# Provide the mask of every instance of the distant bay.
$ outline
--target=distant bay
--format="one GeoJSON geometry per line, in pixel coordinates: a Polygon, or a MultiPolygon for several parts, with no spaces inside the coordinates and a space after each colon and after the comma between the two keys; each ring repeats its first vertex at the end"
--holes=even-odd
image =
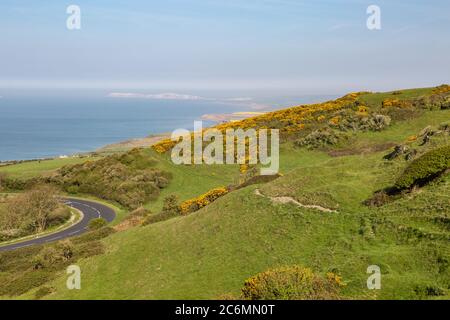
{"type": "Polygon", "coordinates": [[[91,151],[108,144],[158,133],[170,132],[178,128],[192,129],[194,120],[200,120],[203,114],[226,113],[252,110],[239,104],[227,103],[212,101],[189,101],[138,99],[127,99],[91,96],[85,98],[60,96],[51,97],[45,96],[23,96],[19,95],[7,96],[3,94],[0,100],[0,161],[15,160],[22,160],[53,157],[91,151]]]}

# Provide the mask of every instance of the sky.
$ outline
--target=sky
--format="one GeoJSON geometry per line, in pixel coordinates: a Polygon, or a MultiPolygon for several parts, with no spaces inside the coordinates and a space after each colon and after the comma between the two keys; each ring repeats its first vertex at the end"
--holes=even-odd
{"type": "Polygon", "coordinates": [[[268,90],[281,92],[290,90],[302,94],[336,94],[359,90],[385,90],[410,87],[432,86],[450,82],[450,0],[425,1],[331,0],[298,1],[294,0],[89,0],[0,0],[0,97],[15,89],[100,89],[148,92],[181,92],[187,94],[201,90],[268,90]],[[366,25],[368,5],[377,4],[381,10],[381,30],[369,30],[366,25]],[[67,7],[74,4],[81,8],[81,30],[67,30],[67,7]]]}

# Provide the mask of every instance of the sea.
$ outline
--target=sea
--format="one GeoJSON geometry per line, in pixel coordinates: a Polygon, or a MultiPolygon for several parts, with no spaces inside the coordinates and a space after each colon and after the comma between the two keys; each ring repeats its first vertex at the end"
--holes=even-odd
{"type": "MultiPolygon", "coordinates": [[[[165,100],[110,97],[104,94],[79,95],[75,94],[24,94],[18,91],[8,95],[1,92],[0,103],[0,161],[39,159],[63,156],[92,151],[105,145],[135,138],[145,137],[154,134],[171,132],[176,129],[181,128],[192,130],[195,120],[200,120],[203,114],[218,114],[245,111],[262,111],[255,110],[255,106],[263,105],[262,109],[272,109],[291,102],[274,99],[266,99],[268,104],[243,103],[241,99],[210,100],[165,100]]],[[[290,100],[305,103],[321,100],[318,96],[301,96],[290,100]]],[[[205,127],[214,124],[213,122],[204,122],[205,127]]]]}

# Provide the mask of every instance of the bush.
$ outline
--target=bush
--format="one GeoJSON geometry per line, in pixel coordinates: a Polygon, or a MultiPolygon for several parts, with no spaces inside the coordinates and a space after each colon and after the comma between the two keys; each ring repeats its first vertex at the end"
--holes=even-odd
{"type": "Polygon", "coordinates": [[[356,115],[347,114],[338,125],[338,129],[345,131],[351,130],[352,131],[380,131],[384,129],[391,124],[391,117],[384,115],[378,114],[356,115]]]}
{"type": "Polygon", "coordinates": [[[39,254],[33,257],[31,261],[34,269],[54,268],[71,260],[74,254],[74,247],[70,240],[66,240],[51,246],[47,246],[42,249],[39,254]]]}
{"type": "Polygon", "coordinates": [[[437,177],[447,170],[450,166],[450,144],[430,151],[418,158],[412,161],[410,165],[406,168],[396,182],[394,186],[395,190],[402,190],[410,188],[416,185],[422,185],[437,177]]]}
{"type": "Polygon", "coordinates": [[[71,215],[71,212],[69,208],[65,206],[61,206],[54,211],[50,213],[48,225],[50,226],[54,226],[62,224],[70,219],[71,215]]]}
{"type": "Polygon", "coordinates": [[[338,144],[339,142],[348,138],[345,134],[329,128],[324,128],[326,129],[321,129],[313,131],[305,137],[300,139],[295,142],[295,145],[299,147],[306,147],[310,149],[321,148],[321,147],[332,146],[338,144]]]}
{"type": "Polygon", "coordinates": [[[107,225],[107,221],[103,218],[98,218],[90,220],[88,226],[89,230],[97,230],[107,225]]]}
{"type": "Polygon", "coordinates": [[[155,199],[159,196],[160,190],[168,185],[171,177],[170,173],[161,170],[155,167],[157,162],[151,155],[148,150],[135,149],[123,154],[109,156],[96,161],[88,161],[84,163],[74,165],[66,166],[58,170],[57,174],[48,179],[48,182],[61,186],[64,190],[70,193],[81,193],[90,194],[108,200],[115,201],[128,208],[133,209],[140,207],[145,203],[155,199]]]}
{"type": "Polygon", "coordinates": [[[198,210],[201,208],[206,206],[221,197],[228,193],[228,189],[225,187],[220,187],[211,190],[204,194],[196,198],[184,201],[180,206],[181,214],[185,215],[198,210]]]}
{"type": "Polygon", "coordinates": [[[375,207],[380,207],[389,202],[390,202],[391,199],[387,192],[383,190],[381,191],[375,192],[373,196],[370,198],[364,201],[364,204],[368,206],[375,207]]]}
{"type": "Polygon", "coordinates": [[[441,288],[434,285],[428,285],[422,286],[424,285],[417,285],[414,289],[415,292],[419,297],[424,298],[431,297],[444,296],[445,294],[445,290],[441,288]]]}
{"type": "Polygon", "coordinates": [[[38,300],[50,294],[54,291],[54,289],[46,286],[39,288],[35,293],[34,299],[38,300]]]}
{"type": "Polygon", "coordinates": [[[326,277],[322,277],[312,272],[311,269],[298,266],[291,266],[272,269],[267,270],[252,277],[245,281],[244,286],[241,291],[243,299],[256,300],[310,300],[333,299],[338,299],[339,288],[344,285],[341,278],[333,273],[328,273],[326,277]]]}
{"type": "Polygon", "coordinates": [[[147,216],[143,222],[142,225],[146,225],[167,220],[174,217],[181,215],[181,211],[178,198],[176,195],[168,195],[164,200],[162,211],[156,214],[147,216]]]}

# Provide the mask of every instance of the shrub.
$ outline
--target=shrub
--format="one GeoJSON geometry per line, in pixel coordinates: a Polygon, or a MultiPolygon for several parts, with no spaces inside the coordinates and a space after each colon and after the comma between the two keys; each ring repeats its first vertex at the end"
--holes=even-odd
{"type": "Polygon", "coordinates": [[[150,155],[150,150],[140,149],[135,149],[123,154],[109,156],[96,161],[88,161],[84,163],[74,165],[66,166],[58,170],[57,174],[48,179],[48,182],[61,186],[64,190],[70,193],[80,193],[91,194],[104,199],[115,201],[124,206],[131,209],[137,208],[149,201],[156,199],[159,195],[161,189],[167,186],[172,175],[155,167],[158,162],[150,155]]]}
{"type": "Polygon", "coordinates": [[[305,137],[300,139],[295,142],[295,145],[301,147],[306,147],[310,149],[321,148],[321,147],[332,146],[337,144],[341,141],[347,139],[347,137],[345,134],[329,128],[322,129],[316,130],[312,132],[305,137]]]}
{"type": "Polygon", "coordinates": [[[380,207],[387,203],[391,200],[390,196],[386,193],[387,192],[383,190],[381,191],[375,192],[373,196],[370,198],[364,201],[364,204],[368,206],[375,207],[380,207]]]}
{"type": "Polygon", "coordinates": [[[241,291],[243,299],[256,300],[311,300],[334,299],[338,299],[339,288],[344,285],[341,278],[333,273],[328,273],[326,277],[322,277],[312,272],[311,269],[298,266],[290,266],[267,270],[252,277],[245,281],[244,286],[241,291]]]}
{"type": "Polygon", "coordinates": [[[358,114],[356,115],[346,115],[340,123],[339,125],[339,129],[345,131],[351,130],[354,131],[380,131],[384,129],[391,124],[391,119],[388,115],[374,114],[358,114]]]}
{"type": "Polygon", "coordinates": [[[54,291],[54,289],[50,287],[45,286],[40,288],[35,292],[34,298],[37,300],[38,300],[50,294],[54,291]]]}
{"type": "Polygon", "coordinates": [[[98,218],[90,220],[88,226],[89,230],[97,230],[107,225],[107,221],[103,218],[98,218]]]}
{"type": "Polygon", "coordinates": [[[414,289],[415,293],[420,297],[424,298],[429,297],[444,296],[445,294],[445,290],[441,288],[434,285],[417,285],[414,289]]]}
{"type": "Polygon", "coordinates": [[[450,108],[450,95],[447,93],[450,91],[441,90],[443,91],[435,90],[434,89],[434,94],[422,97],[422,98],[417,101],[417,106],[426,109],[431,110],[435,110],[446,109],[450,108]]]}
{"type": "Polygon", "coordinates": [[[413,107],[413,103],[412,102],[407,100],[393,99],[385,99],[382,103],[382,108],[392,108],[390,107],[397,108],[409,108],[413,107]]]}
{"type": "Polygon", "coordinates": [[[69,220],[71,216],[71,212],[69,208],[65,206],[59,206],[57,209],[50,213],[48,225],[53,226],[62,224],[68,220],[69,220]]]}
{"type": "Polygon", "coordinates": [[[147,216],[143,222],[144,223],[141,224],[146,225],[167,220],[174,217],[179,216],[181,213],[181,209],[179,203],[178,197],[175,195],[168,195],[164,200],[162,211],[156,214],[147,216]]]}
{"type": "Polygon", "coordinates": [[[202,195],[197,198],[191,199],[183,202],[180,206],[180,210],[182,215],[188,214],[194,212],[218,199],[220,197],[228,193],[228,189],[225,187],[221,187],[213,189],[202,195]]]}
{"type": "Polygon", "coordinates": [[[33,257],[32,261],[33,269],[55,268],[57,266],[65,263],[71,260],[74,254],[74,247],[70,240],[66,240],[51,246],[46,246],[41,250],[39,254],[33,257]]]}
{"type": "Polygon", "coordinates": [[[416,185],[422,185],[437,177],[447,170],[450,166],[450,144],[430,151],[412,161],[410,165],[406,168],[396,182],[394,186],[395,190],[402,190],[410,188],[416,185]]]}
{"type": "Polygon", "coordinates": [[[179,204],[179,200],[177,196],[175,195],[168,195],[164,200],[162,212],[172,212],[175,214],[173,215],[178,215],[180,212],[179,204]]]}

